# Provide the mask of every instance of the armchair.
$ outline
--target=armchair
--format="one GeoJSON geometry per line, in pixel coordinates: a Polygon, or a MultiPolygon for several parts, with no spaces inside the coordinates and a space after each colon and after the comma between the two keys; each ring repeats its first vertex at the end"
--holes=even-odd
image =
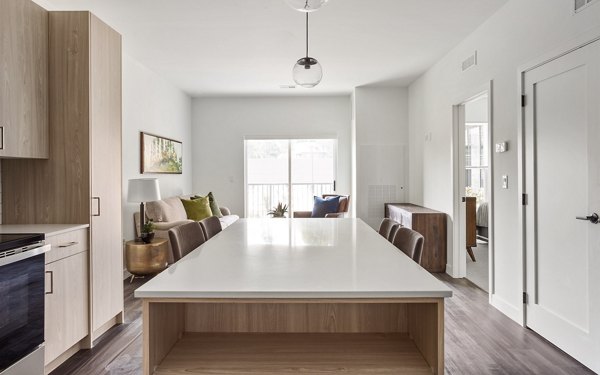
{"type": "MultiPolygon", "coordinates": [[[[330,213],[325,215],[326,218],[341,218],[346,217],[349,210],[349,206],[350,196],[348,195],[326,194],[321,195],[323,198],[339,196],[340,198],[339,205],[337,213],[330,213]]],[[[312,218],[312,211],[293,211],[293,218],[312,218]]]]}

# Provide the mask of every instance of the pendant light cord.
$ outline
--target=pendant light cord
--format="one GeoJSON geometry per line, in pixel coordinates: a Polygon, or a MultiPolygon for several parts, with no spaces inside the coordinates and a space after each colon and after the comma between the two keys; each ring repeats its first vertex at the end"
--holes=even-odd
{"type": "Polygon", "coordinates": [[[306,56],[308,59],[309,55],[309,14],[310,13],[306,12],[306,56]]]}

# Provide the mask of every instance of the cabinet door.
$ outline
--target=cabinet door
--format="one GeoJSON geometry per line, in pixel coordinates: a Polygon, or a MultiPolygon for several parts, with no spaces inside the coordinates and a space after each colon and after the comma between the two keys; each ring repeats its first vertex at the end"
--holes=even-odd
{"type": "Polygon", "coordinates": [[[89,327],[88,258],[88,252],[85,251],[46,265],[46,287],[45,310],[45,364],[47,365],[72,346],[88,335],[89,327]]]}
{"type": "Polygon", "coordinates": [[[29,0],[1,0],[0,6],[0,157],[45,158],[49,157],[48,128],[48,12],[29,0]]]}
{"type": "Polygon", "coordinates": [[[91,223],[91,245],[92,285],[92,327],[95,332],[123,310],[123,271],[121,193],[121,42],[120,35],[90,14],[90,71],[91,83],[90,87],[91,103],[90,110],[91,132],[91,188],[92,192],[91,223]]]}

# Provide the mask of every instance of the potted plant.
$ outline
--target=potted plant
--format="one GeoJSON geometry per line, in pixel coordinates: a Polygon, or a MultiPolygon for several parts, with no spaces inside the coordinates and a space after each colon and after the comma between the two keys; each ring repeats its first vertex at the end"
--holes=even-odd
{"type": "Polygon", "coordinates": [[[285,213],[289,212],[288,211],[288,206],[280,202],[279,201],[278,205],[266,213],[274,218],[285,218],[285,213]]]}
{"type": "Polygon", "coordinates": [[[148,220],[143,226],[141,232],[141,238],[143,242],[148,244],[151,243],[154,238],[155,234],[154,232],[155,226],[152,220],[148,220]]]}

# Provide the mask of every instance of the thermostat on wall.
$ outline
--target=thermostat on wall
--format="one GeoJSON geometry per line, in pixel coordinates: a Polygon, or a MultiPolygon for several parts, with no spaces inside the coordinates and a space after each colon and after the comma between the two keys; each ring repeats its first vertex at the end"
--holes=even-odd
{"type": "Polygon", "coordinates": [[[498,153],[502,153],[508,151],[508,146],[507,142],[500,142],[502,143],[497,143],[495,146],[495,152],[498,153]]]}

